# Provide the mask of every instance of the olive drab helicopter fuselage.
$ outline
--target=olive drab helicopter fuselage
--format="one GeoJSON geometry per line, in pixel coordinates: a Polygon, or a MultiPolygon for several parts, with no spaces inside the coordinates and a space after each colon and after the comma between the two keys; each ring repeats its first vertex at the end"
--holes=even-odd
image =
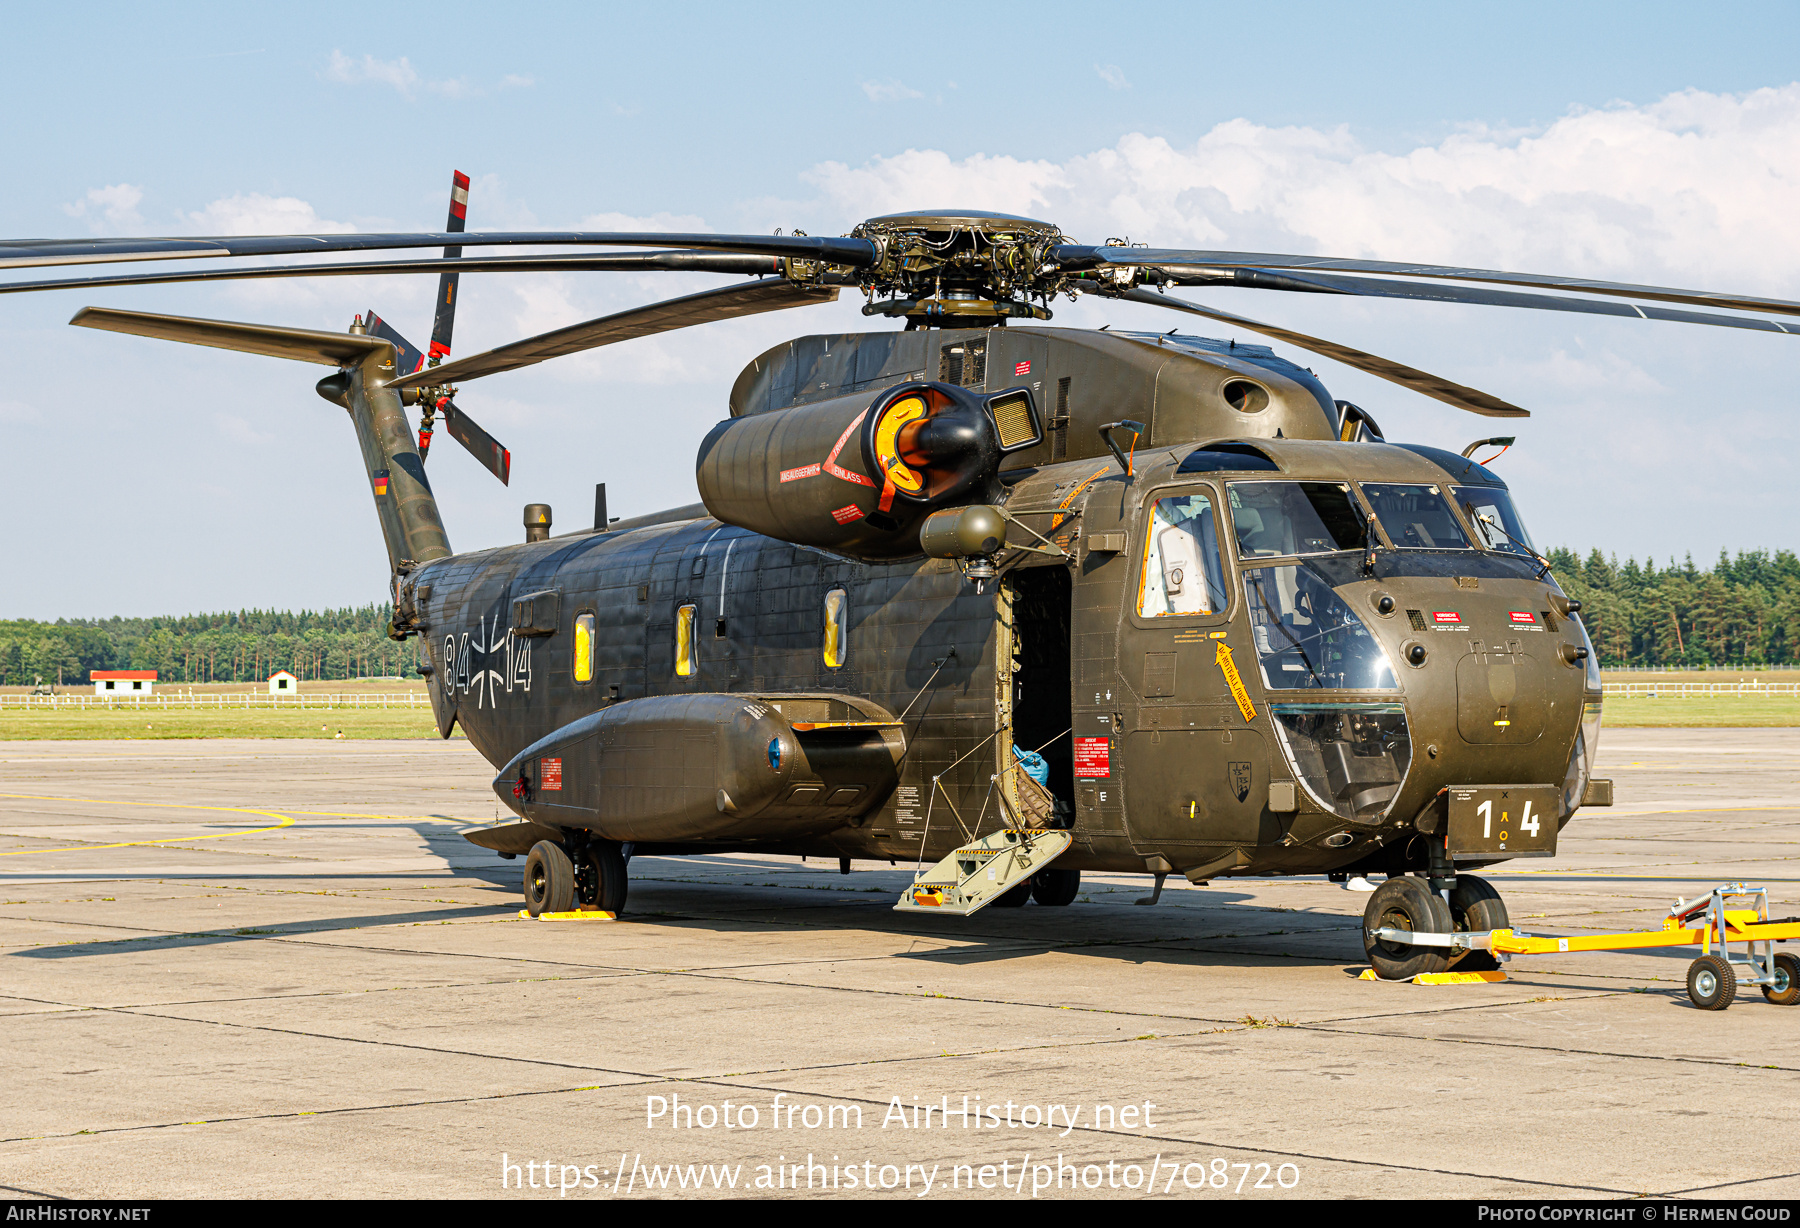
{"type": "Polygon", "coordinates": [[[395,638],[416,637],[439,731],[459,727],[498,771],[493,787],[519,821],[464,834],[505,857],[523,855],[530,911],[623,906],[630,854],[740,852],[882,860],[921,868],[898,908],[964,915],[988,904],[1069,904],[1083,870],[1187,876],[1388,874],[1365,910],[1365,948],[1383,976],[1473,966],[1493,955],[1407,936],[1504,927],[1505,905],[1470,868],[1555,852],[1558,833],[1581,806],[1611,804],[1611,782],[1592,778],[1603,697],[1597,660],[1578,611],[1533,546],[1503,480],[1465,452],[1386,442],[1371,416],[1265,346],[1182,335],[1046,327],[1051,300],[1066,292],[1156,305],[1263,334],[1483,416],[1524,416],[1516,405],[1390,360],[1163,293],[1179,285],[1490,304],[1796,334],[1800,325],[1691,307],[1800,317],[1800,302],[1443,266],[1071,243],[1046,222],[967,211],[877,217],[844,237],[462,232],[467,180],[458,174],[447,231],[430,234],[0,242],[0,267],[433,247],[445,257],[0,282],[0,292],[195,280],[439,271],[441,293],[428,359],[372,313],[344,334],[86,307],[74,324],[324,364],[319,393],[349,413],[391,562],[395,638]],[[435,420],[505,482],[511,456],[455,404],[456,383],[582,349],[715,320],[830,301],[849,286],[869,297],[863,314],[905,320],[905,330],[802,337],[752,359],[695,459],[701,504],[614,522],[599,499],[593,526],[553,537],[549,507],[526,505],[526,541],[461,555],[451,550],[424,467],[435,420]],[[756,280],[619,313],[446,363],[458,272],[655,270],[751,274],[756,280]],[[463,246],[642,246],[652,251],[467,257],[463,246]]]}
{"type": "MultiPolygon", "coordinates": [[[[1425,866],[1444,790],[1473,783],[1545,786],[1536,840],[1523,832],[1494,858],[1554,848],[1554,832],[1584,799],[1600,688],[1582,629],[1552,576],[1469,510],[1478,507],[1523,536],[1501,480],[1455,453],[1339,439],[1341,413],[1316,378],[1257,345],[1020,327],[803,338],[760,357],[740,383],[726,430],[758,415],[814,406],[835,425],[961,360],[966,390],[1022,388],[1049,411],[1038,441],[1006,458],[997,505],[1056,552],[1015,552],[981,592],[947,558],[867,563],[730,524],[757,516],[751,500],[700,477],[727,520],[698,507],[432,562],[406,577],[399,601],[428,647],[427,677],[440,726],[456,721],[500,773],[496,787],[519,815],[552,830],[578,828],[649,851],[734,851],[933,862],[1003,821],[1015,747],[1040,752],[1075,845],[1057,861],[1062,869],[1287,874],[1425,866]],[[1123,465],[1100,445],[1099,425],[1121,417],[1143,422],[1139,446],[1123,465]],[[786,765],[769,763],[770,741],[787,743],[786,765]],[[638,729],[626,710],[655,696],[638,729]]],[[[808,465],[804,448],[781,460],[814,471],[784,484],[819,517],[876,489],[808,465]]]]}

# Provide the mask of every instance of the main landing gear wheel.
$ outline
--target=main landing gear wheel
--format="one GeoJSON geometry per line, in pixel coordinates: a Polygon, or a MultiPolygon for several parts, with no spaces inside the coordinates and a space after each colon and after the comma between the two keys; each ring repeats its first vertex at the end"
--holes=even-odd
{"type": "Polygon", "coordinates": [[[1066,906],[1073,901],[1080,888],[1081,871],[1077,870],[1050,868],[1039,872],[1031,881],[1031,895],[1039,906],[1066,906]]]}
{"type": "Polygon", "coordinates": [[[996,898],[993,902],[994,907],[1016,908],[1024,906],[1031,899],[1033,887],[1031,879],[1027,879],[996,898]]]}
{"type": "Polygon", "coordinates": [[[1372,967],[1382,980],[1405,980],[1421,974],[1444,972],[1449,964],[1449,949],[1374,939],[1373,932],[1381,928],[1397,928],[1419,933],[1449,934],[1453,928],[1449,905],[1431,889],[1426,879],[1405,876],[1387,879],[1372,893],[1364,914],[1365,951],[1372,967]]]}
{"type": "MultiPolygon", "coordinates": [[[[1457,885],[1451,892],[1449,907],[1456,932],[1485,933],[1510,926],[1507,910],[1499,894],[1486,880],[1470,875],[1457,875],[1457,885]]],[[[1494,971],[1500,967],[1498,959],[1489,951],[1471,950],[1454,962],[1454,969],[1459,972],[1494,971]]]]}
{"type": "Polygon", "coordinates": [[[523,888],[528,912],[533,916],[572,910],[575,900],[575,869],[561,845],[546,840],[537,842],[527,854],[523,878],[523,888]]]}
{"type": "Polygon", "coordinates": [[[1762,986],[1762,992],[1768,1002],[1778,1005],[1792,1005],[1800,1000],[1800,957],[1785,953],[1777,953],[1774,958],[1775,984],[1762,986]]]}
{"type": "Polygon", "coordinates": [[[1732,1004],[1736,991],[1735,973],[1726,959],[1719,954],[1707,954],[1695,959],[1688,970],[1687,983],[1688,995],[1695,1006],[1703,1010],[1724,1010],[1732,1004]]]}
{"type": "Polygon", "coordinates": [[[621,846],[611,841],[593,840],[581,853],[577,876],[577,893],[582,904],[616,914],[623,912],[628,892],[628,872],[621,846]]]}

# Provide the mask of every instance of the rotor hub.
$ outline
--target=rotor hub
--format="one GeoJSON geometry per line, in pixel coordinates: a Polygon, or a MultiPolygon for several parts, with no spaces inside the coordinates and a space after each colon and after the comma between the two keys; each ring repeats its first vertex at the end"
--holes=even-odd
{"type": "Polygon", "coordinates": [[[1054,289],[1043,276],[1051,248],[1066,240],[1057,225],[1018,216],[971,210],[909,211],[866,220],[852,231],[852,236],[870,241],[878,252],[873,266],[861,273],[860,282],[871,298],[866,314],[900,316],[919,322],[953,321],[965,326],[985,320],[1002,321],[1008,318],[1050,318],[1046,304],[1054,289]]]}

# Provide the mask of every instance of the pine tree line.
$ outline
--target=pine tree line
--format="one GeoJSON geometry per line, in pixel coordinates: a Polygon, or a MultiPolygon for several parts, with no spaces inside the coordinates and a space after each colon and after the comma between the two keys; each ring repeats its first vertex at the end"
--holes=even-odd
{"type": "Polygon", "coordinates": [[[1659,570],[1652,560],[1619,562],[1593,549],[1584,562],[1569,549],[1556,549],[1547,556],[1556,577],[1570,595],[1583,603],[1582,614],[1603,666],[1677,666],[1791,664],[1800,661],[1800,559],[1793,551],[1745,551],[1732,558],[1724,551],[1711,571],[1698,569],[1691,558],[1659,570]]]}
{"type": "Polygon", "coordinates": [[[374,676],[416,677],[417,640],[396,643],[385,635],[391,612],[386,606],[369,606],[319,611],[246,610],[179,617],[0,621],[0,685],[29,685],[38,679],[67,686],[86,684],[90,670],[156,669],[161,683],[261,681],[284,668],[303,680],[335,680],[374,676]]]}
{"type": "MultiPolygon", "coordinates": [[[[280,668],[308,681],[374,676],[416,677],[417,639],[399,643],[387,639],[388,607],[373,605],[322,611],[251,610],[172,617],[0,622],[0,685],[29,685],[37,678],[66,685],[83,684],[94,669],[155,669],[163,683],[261,681],[280,668]]],[[[1712,570],[1700,570],[1691,559],[1659,569],[1652,560],[1619,562],[1593,549],[1584,562],[1574,551],[1560,547],[1547,556],[1558,582],[1578,601],[1603,665],[1672,666],[1800,663],[1800,557],[1790,550],[1723,553],[1712,570]]]]}

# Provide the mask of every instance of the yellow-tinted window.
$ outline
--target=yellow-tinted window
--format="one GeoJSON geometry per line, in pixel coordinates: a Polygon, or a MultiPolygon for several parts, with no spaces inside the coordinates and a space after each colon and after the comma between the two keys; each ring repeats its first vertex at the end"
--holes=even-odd
{"type": "Polygon", "coordinates": [[[696,671],[696,656],[697,648],[694,635],[696,607],[692,605],[684,605],[677,610],[676,629],[676,674],[683,677],[692,676],[696,671]]]}
{"type": "Polygon", "coordinates": [[[823,658],[827,668],[840,668],[844,665],[848,625],[848,603],[846,590],[833,589],[825,596],[823,658]]]}
{"type": "Polygon", "coordinates": [[[574,628],[573,678],[578,683],[592,682],[595,615],[591,614],[581,614],[576,618],[574,628]]]}

